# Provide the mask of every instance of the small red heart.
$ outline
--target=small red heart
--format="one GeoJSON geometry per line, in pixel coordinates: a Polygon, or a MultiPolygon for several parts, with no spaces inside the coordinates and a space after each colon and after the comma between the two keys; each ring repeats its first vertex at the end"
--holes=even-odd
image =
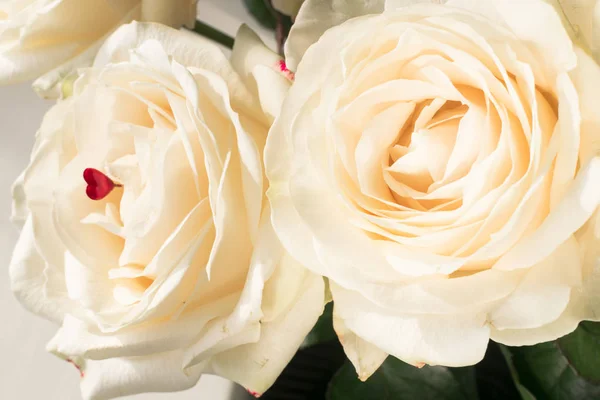
{"type": "Polygon", "coordinates": [[[93,168],[86,168],[83,173],[83,177],[85,181],[88,185],[86,189],[86,193],[89,198],[93,200],[101,200],[110,194],[116,185],[110,178],[103,173],[93,168]]]}

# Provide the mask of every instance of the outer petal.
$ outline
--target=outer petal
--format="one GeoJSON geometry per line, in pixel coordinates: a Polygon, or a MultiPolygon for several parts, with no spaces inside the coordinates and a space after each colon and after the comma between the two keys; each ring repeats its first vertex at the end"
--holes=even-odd
{"type": "MultiPolygon", "coordinates": [[[[323,278],[306,271],[306,277],[298,290],[299,295],[294,301],[290,309],[284,311],[274,320],[262,323],[261,328],[260,339],[257,343],[249,344],[235,348],[214,357],[210,367],[214,373],[237,382],[253,392],[263,393],[272,385],[299,348],[302,342],[323,311],[324,307],[324,293],[325,289],[323,278]]],[[[290,282],[278,282],[285,285],[290,282]]]]}
{"type": "Polygon", "coordinates": [[[231,63],[253,93],[259,97],[263,111],[269,118],[271,123],[279,113],[284,99],[291,84],[289,77],[285,72],[285,66],[281,57],[266,46],[258,36],[247,25],[242,25],[238,32],[231,57],[231,63]]]}
{"type": "Polygon", "coordinates": [[[340,24],[349,19],[360,16],[370,14],[381,13],[384,8],[384,0],[365,0],[361,1],[349,0],[306,0],[300,10],[286,42],[285,49],[286,62],[289,69],[295,71],[299,63],[307,49],[320,38],[323,33],[330,28],[340,24]]]}
{"type": "Polygon", "coordinates": [[[492,20],[511,29],[519,39],[527,43],[538,59],[544,60],[548,67],[547,71],[557,71],[561,72],[573,68],[576,62],[571,39],[556,9],[546,2],[541,0],[500,1],[496,0],[386,0],[385,7],[386,11],[416,4],[441,3],[460,8],[483,15],[492,20]]]}
{"type": "Polygon", "coordinates": [[[572,297],[571,303],[558,319],[548,324],[536,328],[520,329],[505,329],[501,330],[491,327],[490,334],[490,338],[495,341],[510,346],[523,346],[536,344],[554,340],[567,334],[575,330],[582,319],[580,316],[579,304],[575,304],[572,297]]]}
{"type": "Polygon", "coordinates": [[[322,278],[309,272],[283,252],[283,248],[277,238],[270,222],[270,214],[268,206],[264,211],[259,239],[243,294],[233,315],[217,325],[197,343],[188,350],[185,359],[185,364],[189,366],[204,362],[211,356],[209,371],[235,381],[260,394],[269,388],[298,349],[304,338],[316,322],[324,307],[324,283],[322,278]],[[250,339],[248,325],[253,328],[260,318],[261,323],[255,337],[250,339]],[[241,326],[247,326],[240,333],[241,326]],[[242,343],[236,336],[246,341],[242,343]]]}
{"type": "Polygon", "coordinates": [[[47,264],[37,248],[34,232],[33,218],[29,217],[26,221],[16,246],[14,250],[9,270],[12,290],[23,305],[32,312],[58,323],[62,321],[63,315],[71,306],[64,284],[58,277],[52,275],[61,272],[47,268],[47,264]]]}
{"type": "Polygon", "coordinates": [[[62,129],[69,119],[69,101],[64,101],[51,108],[45,117],[37,136],[30,164],[13,185],[13,212],[12,219],[16,222],[24,225],[17,245],[13,253],[10,265],[10,276],[12,288],[19,300],[31,311],[58,323],[62,322],[63,317],[73,306],[67,295],[64,279],[63,257],[65,248],[57,238],[56,229],[52,220],[52,205],[53,191],[58,183],[58,178],[62,165],[70,159],[69,151],[61,145],[62,135],[69,135],[62,129]]]}
{"type": "Polygon", "coordinates": [[[275,236],[269,220],[269,209],[267,206],[263,212],[257,245],[254,252],[243,290],[235,309],[230,316],[212,321],[200,339],[186,350],[184,362],[186,367],[190,367],[202,362],[217,353],[227,350],[235,345],[239,345],[257,341],[260,337],[260,321],[263,315],[261,308],[264,287],[265,283],[272,275],[283,254],[283,249],[275,236]]]}
{"type": "Polygon", "coordinates": [[[573,293],[574,314],[579,315],[580,319],[596,321],[600,320],[600,292],[598,288],[600,284],[600,210],[597,210],[595,214],[581,230],[577,232],[575,236],[579,244],[583,266],[583,286],[573,293]]]}
{"type": "Polygon", "coordinates": [[[372,344],[364,340],[347,328],[343,320],[337,316],[334,308],[333,326],[344,349],[345,353],[354,366],[360,380],[365,381],[378,369],[388,356],[388,354],[372,344]]]}
{"type": "Polygon", "coordinates": [[[277,67],[279,63],[282,59],[279,55],[268,48],[255,32],[250,29],[247,25],[244,24],[239,27],[231,57],[231,63],[236,71],[245,79],[249,78],[257,65],[265,65],[273,68],[277,67]]]}
{"type": "Polygon", "coordinates": [[[576,59],[573,49],[572,41],[555,8],[541,0],[521,0],[517,2],[492,0],[448,0],[447,5],[463,8],[470,11],[474,11],[510,28],[520,40],[526,42],[536,56],[546,64],[548,75],[553,75],[550,71],[559,72],[570,70],[576,65],[576,59]]]}
{"type": "Polygon", "coordinates": [[[555,249],[588,221],[600,204],[600,187],[597,183],[600,179],[600,157],[595,157],[582,167],[568,192],[534,233],[522,240],[508,252],[500,258],[493,268],[501,270],[509,270],[529,267],[536,264],[546,258],[555,249]]]}
{"type": "MultiPolygon", "coordinates": [[[[166,54],[172,57],[179,63],[188,67],[201,67],[209,69],[214,66],[218,72],[222,69],[221,64],[226,61],[225,55],[219,48],[207,39],[199,35],[176,30],[160,24],[145,22],[133,22],[117,29],[103,45],[99,51],[94,63],[94,67],[101,67],[116,62],[129,61],[131,56],[129,51],[140,47],[144,42],[152,40],[158,41],[166,54]],[[196,51],[189,50],[194,48],[196,51]]],[[[166,68],[163,61],[155,63],[156,68],[166,68]]],[[[152,57],[151,53],[144,56],[152,57]]]]}
{"type": "Polygon", "coordinates": [[[26,171],[23,171],[17,178],[13,184],[11,189],[13,200],[12,205],[11,216],[10,218],[12,223],[16,225],[21,229],[24,225],[29,215],[29,211],[27,207],[26,200],[26,196],[24,188],[24,182],[26,171]]]}
{"type": "Polygon", "coordinates": [[[166,324],[149,324],[127,328],[109,335],[92,333],[86,324],[71,315],[66,315],[61,328],[48,344],[48,348],[67,357],[76,357],[100,360],[115,357],[128,357],[145,356],[183,348],[191,345],[198,335],[208,324],[211,320],[231,311],[235,305],[238,296],[232,295],[188,313],[166,324]]]}
{"type": "Polygon", "coordinates": [[[142,0],[141,19],[145,21],[157,22],[169,26],[178,27],[184,25],[193,29],[196,17],[196,0],[142,0]]]}
{"type": "Polygon", "coordinates": [[[359,293],[347,290],[331,282],[330,285],[337,313],[349,329],[362,339],[375,345],[382,350],[412,365],[419,365],[423,364],[452,366],[456,367],[476,364],[483,358],[489,338],[489,330],[484,313],[469,312],[462,314],[438,315],[401,314],[389,309],[384,309],[370,302],[359,293]]]}
{"type": "MultiPolygon", "coordinates": [[[[262,114],[257,110],[255,98],[245,85],[225,55],[213,42],[194,33],[183,30],[176,30],[160,24],[152,23],[140,23],[135,21],[121,27],[105,41],[94,61],[94,67],[101,67],[108,64],[130,60],[130,51],[140,47],[145,42],[158,41],[166,54],[182,65],[189,69],[199,68],[212,72],[225,81],[232,101],[238,106],[249,112],[258,115],[262,114]]],[[[153,64],[167,69],[172,73],[171,67],[159,62],[153,64]]],[[[146,57],[152,55],[147,52],[142,55],[146,57]]],[[[187,91],[186,96],[191,95],[187,91]]]]}
{"type": "Polygon", "coordinates": [[[88,360],[78,365],[82,372],[81,388],[83,399],[88,400],[106,400],[118,397],[148,392],[171,392],[185,390],[194,386],[200,378],[203,366],[199,365],[191,371],[183,372],[182,367],[182,351],[174,351],[150,356],[126,358],[114,358],[98,361],[88,360]]]}
{"type": "Polygon", "coordinates": [[[600,154],[600,116],[597,111],[597,100],[600,89],[600,66],[587,54],[582,50],[576,47],[575,51],[577,56],[577,67],[569,73],[573,84],[579,97],[579,101],[581,117],[581,134],[580,153],[579,155],[581,164],[587,164],[592,157],[600,154]]]}
{"type": "Polygon", "coordinates": [[[501,302],[499,306],[490,312],[488,318],[491,324],[497,329],[531,329],[546,325],[559,318],[568,305],[571,297],[571,289],[581,286],[582,270],[578,244],[572,236],[547,258],[530,269],[514,292],[501,302]]]}
{"type": "Polygon", "coordinates": [[[266,66],[260,65],[254,68],[253,75],[257,83],[258,91],[258,95],[264,112],[272,123],[274,120],[280,113],[283,102],[291,84],[291,80],[285,77],[280,73],[266,66]]]}
{"type": "Polygon", "coordinates": [[[63,101],[51,108],[45,116],[40,129],[37,134],[36,140],[29,165],[16,180],[12,189],[13,200],[12,221],[23,225],[30,212],[29,203],[33,202],[34,204],[48,206],[52,198],[52,190],[57,185],[60,169],[65,159],[69,159],[68,151],[56,151],[60,146],[61,135],[56,133],[64,129],[65,122],[69,120],[70,101],[63,101]]]}

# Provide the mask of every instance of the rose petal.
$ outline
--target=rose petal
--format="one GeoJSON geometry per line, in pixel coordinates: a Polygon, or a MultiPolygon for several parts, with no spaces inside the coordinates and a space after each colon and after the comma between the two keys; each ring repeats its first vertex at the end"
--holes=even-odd
{"type": "Polygon", "coordinates": [[[58,323],[62,321],[64,314],[73,308],[74,304],[68,299],[65,286],[61,278],[62,269],[57,266],[49,266],[37,249],[34,231],[34,217],[29,217],[26,221],[13,253],[9,269],[11,285],[11,289],[22,304],[32,312],[58,323]]]}
{"type": "Polygon", "coordinates": [[[233,50],[231,56],[231,63],[233,67],[242,78],[247,80],[251,75],[254,69],[258,65],[263,65],[275,68],[281,60],[280,56],[267,47],[257,34],[246,25],[242,24],[238,30],[233,50]]]}
{"type": "Polygon", "coordinates": [[[509,270],[529,267],[541,261],[585,223],[596,210],[600,202],[600,186],[596,184],[600,178],[600,157],[594,157],[589,163],[580,170],[570,189],[556,206],[538,229],[532,234],[522,240],[514,247],[500,258],[493,268],[501,270],[509,270]]]}
{"type": "Polygon", "coordinates": [[[576,58],[571,40],[555,8],[546,2],[537,0],[524,0],[517,2],[509,2],[493,0],[472,1],[468,0],[448,0],[446,4],[479,13],[510,28],[520,40],[527,43],[537,57],[543,60],[547,76],[553,76],[554,74],[571,70],[576,64],[576,58]]]}
{"type": "Polygon", "coordinates": [[[579,152],[580,162],[584,165],[588,163],[590,159],[600,153],[600,118],[595,106],[598,90],[600,87],[600,66],[587,54],[582,50],[576,47],[575,51],[578,58],[577,67],[569,73],[579,99],[579,104],[581,116],[581,140],[579,152]]]}
{"type": "Polygon", "coordinates": [[[260,340],[255,343],[247,344],[217,355],[211,360],[211,369],[214,373],[237,382],[249,390],[261,394],[265,392],[274,382],[297,351],[305,337],[315,324],[324,307],[324,283],[322,277],[309,273],[302,282],[296,282],[299,286],[298,295],[289,309],[282,313],[275,319],[261,324],[260,340]]]}
{"type": "Polygon", "coordinates": [[[149,323],[136,326],[127,327],[110,335],[94,333],[87,324],[71,315],[66,315],[59,330],[47,345],[52,352],[62,354],[65,358],[78,357],[87,359],[98,360],[112,358],[146,356],[163,352],[184,348],[192,344],[202,330],[210,320],[230,313],[237,301],[237,295],[233,294],[170,321],[166,324],[149,323]]]}
{"type": "Polygon", "coordinates": [[[299,63],[307,49],[320,38],[323,33],[330,28],[338,25],[349,19],[368,14],[380,13],[383,9],[384,4],[384,0],[368,0],[362,1],[344,0],[340,0],[333,2],[326,2],[318,0],[305,0],[298,14],[290,32],[288,41],[286,41],[285,50],[286,62],[289,69],[295,71],[299,63]]]}
{"type": "Polygon", "coordinates": [[[536,328],[516,329],[505,329],[499,330],[491,326],[490,334],[490,338],[495,341],[510,346],[528,346],[551,341],[570,333],[576,329],[582,319],[577,310],[578,307],[570,304],[560,316],[555,320],[549,323],[536,328]]]}
{"type": "Polygon", "coordinates": [[[114,358],[103,360],[87,360],[80,367],[83,373],[81,384],[82,397],[86,400],[106,400],[118,397],[148,392],[171,392],[185,390],[194,386],[200,378],[203,366],[199,365],[191,371],[183,372],[182,367],[182,352],[178,350],[149,356],[114,358]]]}
{"type": "Polygon", "coordinates": [[[485,322],[485,315],[481,313],[470,313],[446,315],[402,314],[389,309],[385,310],[366,300],[362,295],[342,288],[334,283],[330,283],[337,314],[344,322],[347,328],[363,339],[375,345],[382,350],[412,365],[424,363],[431,365],[441,365],[457,367],[475,364],[483,358],[489,338],[489,328],[485,322]]]}
{"type": "Polygon", "coordinates": [[[189,347],[185,354],[185,366],[189,367],[201,362],[211,356],[235,346],[257,341],[260,337],[260,320],[263,316],[261,307],[265,283],[270,277],[280,261],[283,254],[283,250],[273,231],[270,221],[270,213],[267,206],[262,213],[258,241],[249,266],[241,295],[235,308],[231,314],[211,321],[210,325],[196,343],[189,347]]]}
{"type": "Polygon", "coordinates": [[[568,305],[571,297],[571,290],[580,286],[582,281],[579,248],[574,238],[570,238],[547,258],[527,271],[522,281],[513,293],[501,302],[499,306],[491,311],[488,319],[494,328],[499,330],[510,329],[530,329],[540,327],[558,319],[568,305]]]}
{"type": "Polygon", "coordinates": [[[336,315],[334,310],[333,325],[338,338],[344,349],[345,354],[352,363],[360,380],[365,382],[383,363],[389,354],[381,350],[372,344],[362,339],[346,327],[343,320],[336,315]]]}

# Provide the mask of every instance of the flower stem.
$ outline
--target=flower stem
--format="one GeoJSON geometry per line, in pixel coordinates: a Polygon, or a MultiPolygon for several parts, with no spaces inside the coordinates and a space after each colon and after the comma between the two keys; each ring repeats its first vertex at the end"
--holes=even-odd
{"type": "Polygon", "coordinates": [[[196,21],[194,28],[192,30],[200,35],[212,40],[230,49],[233,49],[234,39],[228,35],[200,21],[196,21]]]}

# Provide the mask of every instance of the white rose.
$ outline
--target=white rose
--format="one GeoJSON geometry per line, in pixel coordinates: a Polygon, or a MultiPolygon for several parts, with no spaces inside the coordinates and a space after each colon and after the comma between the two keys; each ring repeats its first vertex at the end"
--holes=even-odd
{"type": "Polygon", "coordinates": [[[54,86],[72,70],[93,58],[104,39],[120,25],[136,20],[162,23],[177,28],[183,25],[193,27],[196,14],[196,0],[0,0],[0,85],[20,82],[37,78],[44,74],[33,86],[44,96],[52,96],[54,86]]]}
{"type": "Polygon", "coordinates": [[[274,228],[288,252],[308,268],[329,278],[334,304],[334,326],[361,379],[366,379],[390,354],[414,365],[464,366],[476,363],[483,358],[489,339],[511,345],[528,345],[550,340],[573,331],[581,320],[598,320],[600,313],[600,229],[598,207],[600,196],[600,67],[581,49],[574,46],[554,8],[541,0],[453,0],[449,2],[397,0],[364,2],[307,0],[301,9],[286,48],[292,70],[299,59],[295,81],[270,132],[265,157],[274,228]]]}
{"type": "Polygon", "coordinates": [[[284,14],[295,18],[304,0],[272,0],[272,4],[275,9],[284,14]]]}
{"type": "Polygon", "coordinates": [[[10,266],[12,290],[28,309],[62,325],[47,349],[77,366],[82,372],[81,386],[84,399],[103,399],[141,392],[182,390],[195,384],[201,373],[213,373],[235,380],[253,392],[261,393],[269,387],[288,362],[324,308],[324,279],[307,271],[284,252],[271,227],[264,194],[261,154],[271,121],[289,85],[286,77],[278,69],[279,57],[264,46],[253,32],[242,27],[230,63],[217,47],[197,35],[156,24],[132,23],[119,29],[100,50],[93,67],[85,70],[75,83],[73,95],[49,110],[40,128],[30,164],[14,187],[14,219],[25,223],[10,266]],[[82,172],[92,184],[86,187],[82,172]]]}

